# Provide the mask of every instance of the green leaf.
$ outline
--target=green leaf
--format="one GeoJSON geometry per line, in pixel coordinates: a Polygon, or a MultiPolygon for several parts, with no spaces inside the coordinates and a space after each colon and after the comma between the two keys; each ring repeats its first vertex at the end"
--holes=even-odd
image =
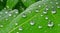
{"type": "Polygon", "coordinates": [[[59,19],[60,15],[60,1],[58,0],[42,0],[44,1],[39,1],[33,4],[29,7],[23,12],[19,15],[13,20],[5,27],[3,27],[0,31],[2,33],[60,33],[60,21],[59,23],[60,17],[59,19]],[[16,26],[16,24],[17,24],[17,25],[16,26]]]}
{"type": "Polygon", "coordinates": [[[7,9],[12,9],[18,2],[18,0],[7,0],[7,1],[6,5],[7,9]]]}
{"type": "Polygon", "coordinates": [[[36,2],[36,0],[27,0],[29,1],[25,0],[21,0],[26,7],[27,7],[36,2]]]}

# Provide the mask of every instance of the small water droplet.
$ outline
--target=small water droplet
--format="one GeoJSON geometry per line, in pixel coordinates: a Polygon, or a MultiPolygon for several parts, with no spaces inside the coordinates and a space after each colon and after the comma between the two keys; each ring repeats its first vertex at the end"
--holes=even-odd
{"type": "Polygon", "coordinates": [[[9,8],[9,6],[5,6],[8,8],[9,8]]]}
{"type": "Polygon", "coordinates": [[[55,3],[58,4],[58,2],[55,3]]]}
{"type": "Polygon", "coordinates": [[[6,11],[5,13],[7,14],[9,12],[6,11]]]}
{"type": "Polygon", "coordinates": [[[15,23],[15,25],[18,25],[18,23],[15,23]]]}
{"type": "Polygon", "coordinates": [[[46,15],[45,19],[47,20],[48,18],[46,15]]]}
{"type": "Polygon", "coordinates": [[[40,11],[38,10],[34,11],[37,13],[40,11]]]}
{"type": "Polygon", "coordinates": [[[57,25],[60,26],[60,24],[57,25]]]}
{"type": "Polygon", "coordinates": [[[30,21],[30,25],[34,25],[35,24],[34,21],[30,21]]]}
{"type": "Polygon", "coordinates": [[[43,16],[41,13],[41,18],[43,16]]]}
{"type": "Polygon", "coordinates": [[[48,27],[50,27],[50,28],[54,26],[54,23],[49,20],[48,23],[48,27]]]}
{"type": "Polygon", "coordinates": [[[26,14],[24,14],[21,16],[25,18],[26,16],[26,14]]]}
{"type": "Polygon", "coordinates": [[[0,25],[0,27],[3,27],[3,25],[0,25]]]}
{"type": "Polygon", "coordinates": [[[12,10],[15,11],[16,14],[18,14],[18,10],[16,9],[12,10]]]}
{"type": "Polygon", "coordinates": [[[38,26],[39,29],[43,27],[42,26],[38,26]]]}
{"type": "Polygon", "coordinates": [[[12,16],[12,14],[9,14],[9,16],[12,16]]]}
{"type": "Polygon", "coordinates": [[[20,32],[15,32],[18,33],[20,32]]]}
{"type": "Polygon", "coordinates": [[[57,6],[57,8],[60,8],[60,6],[57,6]]]}
{"type": "Polygon", "coordinates": [[[53,14],[56,14],[56,11],[54,10],[50,12],[53,14]]]}
{"type": "Polygon", "coordinates": [[[46,10],[49,10],[47,7],[46,10]]]}
{"type": "Polygon", "coordinates": [[[43,14],[47,14],[47,11],[43,11],[43,14]]]}
{"type": "Polygon", "coordinates": [[[8,20],[7,17],[6,20],[8,20]]]}
{"type": "Polygon", "coordinates": [[[39,7],[41,7],[40,4],[39,7]]]}
{"type": "Polygon", "coordinates": [[[21,32],[23,30],[21,26],[19,29],[21,32]]]}

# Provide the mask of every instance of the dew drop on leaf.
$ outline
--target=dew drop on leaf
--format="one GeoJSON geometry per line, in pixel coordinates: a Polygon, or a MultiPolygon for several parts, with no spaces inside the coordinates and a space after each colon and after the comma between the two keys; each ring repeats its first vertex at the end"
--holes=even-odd
{"type": "Polygon", "coordinates": [[[3,27],[3,25],[0,25],[0,27],[3,27]]]}
{"type": "Polygon", "coordinates": [[[9,12],[6,11],[5,13],[7,14],[9,12]]]}
{"type": "Polygon", "coordinates": [[[34,11],[37,13],[40,11],[38,10],[34,11]]]}
{"type": "Polygon", "coordinates": [[[20,32],[15,32],[18,33],[20,32]]]}
{"type": "Polygon", "coordinates": [[[34,21],[30,21],[30,25],[34,25],[35,24],[34,21]]]}
{"type": "Polygon", "coordinates": [[[52,14],[56,14],[56,11],[54,10],[51,11],[52,14]]]}
{"type": "Polygon", "coordinates": [[[21,16],[25,18],[26,16],[26,14],[24,14],[21,16]]]}
{"type": "Polygon", "coordinates": [[[48,23],[48,27],[53,27],[54,25],[54,23],[49,20],[48,23]]]}
{"type": "Polygon", "coordinates": [[[43,14],[47,14],[47,11],[43,11],[43,14]]]}
{"type": "Polygon", "coordinates": [[[46,15],[45,19],[47,20],[48,18],[46,15]]]}
{"type": "Polygon", "coordinates": [[[42,26],[38,26],[39,29],[43,27],[42,26]]]}
{"type": "Polygon", "coordinates": [[[21,27],[18,29],[21,31],[24,29],[21,27]]]}
{"type": "Polygon", "coordinates": [[[12,14],[9,14],[9,16],[12,16],[12,14]]]}

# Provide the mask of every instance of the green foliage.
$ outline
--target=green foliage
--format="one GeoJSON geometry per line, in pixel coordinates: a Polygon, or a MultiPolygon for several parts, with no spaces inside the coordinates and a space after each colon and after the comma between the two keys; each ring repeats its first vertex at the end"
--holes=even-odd
{"type": "Polygon", "coordinates": [[[42,1],[39,0],[37,1],[37,0],[24,0],[24,1],[23,0],[16,0],[17,1],[7,0],[6,4],[7,4],[6,7],[8,6],[9,8],[8,9],[6,8],[3,9],[3,8],[1,8],[1,5],[0,8],[1,8],[1,11],[0,11],[0,33],[60,33],[60,22],[59,22],[60,18],[59,18],[60,17],[60,0],[42,0],[42,1]],[[25,1],[25,2],[24,2],[25,1]],[[22,9],[23,8],[23,9],[22,9]],[[11,9],[11,10],[10,10],[11,9]]]}

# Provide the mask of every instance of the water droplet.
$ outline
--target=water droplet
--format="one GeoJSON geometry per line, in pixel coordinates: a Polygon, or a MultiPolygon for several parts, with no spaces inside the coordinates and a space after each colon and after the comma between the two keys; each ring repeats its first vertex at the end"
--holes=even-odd
{"type": "Polygon", "coordinates": [[[54,25],[54,23],[49,20],[48,23],[48,27],[53,27],[54,25]]]}
{"type": "Polygon", "coordinates": [[[4,0],[0,0],[2,3],[3,1],[4,0]]]}
{"type": "Polygon", "coordinates": [[[47,11],[43,11],[44,14],[47,14],[47,11]]]}
{"type": "Polygon", "coordinates": [[[30,21],[30,25],[34,25],[35,24],[34,21],[30,21]]]}
{"type": "Polygon", "coordinates": [[[18,25],[18,23],[15,23],[15,25],[18,25]]]}
{"type": "Polygon", "coordinates": [[[54,10],[50,12],[53,14],[56,14],[56,11],[54,10]]]}
{"type": "Polygon", "coordinates": [[[12,14],[9,14],[9,16],[12,16],[12,14]]]}
{"type": "Polygon", "coordinates": [[[38,13],[40,11],[38,10],[34,11],[38,13]]]}
{"type": "Polygon", "coordinates": [[[39,7],[41,7],[40,4],[39,7]]]}
{"type": "Polygon", "coordinates": [[[23,30],[21,26],[19,29],[21,32],[23,30]]]}
{"type": "Polygon", "coordinates": [[[43,16],[41,13],[41,18],[43,16]]]}
{"type": "Polygon", "coordinates": [[[3,25],[0,25],[0,27],[3,27],[3,25]]]}
{"type": "Polygon", "coordinates": [[[60,26],[60,24],[57,25],[60,26]]]}
{"type": "Polygon", "coordinates": [[[48,18],[46,15],[45,19],[47,20],[48,18]]]}
{"type": "Polygon", "coordinates": [[[47,7],[46,10],[49,10],[47,7]]]}
{"type": "Polygon", "coordinates": [[[42,26],[38,26],[39,29],[43,27],[42,26]]]}
{"type": "Polygon", "coordinates": [[[5,6],[8,8],[9,8],[9,6],[5,6]]]}
{"type": "Polygon", "coordinates": [[[16,9],[12,10],[15,11],[16,14],[18,14],[18,10],[16,9]]]}
{"type": "Polygon", "coordinates": [[[25,18],[26,16],[26,14],[24,14],[21,16],[25,18]]]}
{"type": "Polygon", "coordinates": [[[8,20],[7,17],[6,20],[8,20]]]}
{"type": "Polygon", "coordinates": [[[58,2],[55,3],[58,4],[58,2]]]}
{"type": "Polygon", "coordinates": [[[18,33],[20,32],[15,32],[18,33]]]}
{"type": "Polygon", "coordinates": [[[9,12],[6,11],[5,13],[7,14],[9,12]]]}
{"type": "Polygon", "coordinates": [[[60,8],[60,6],[57,6],[57,8],[60,8]]]}

